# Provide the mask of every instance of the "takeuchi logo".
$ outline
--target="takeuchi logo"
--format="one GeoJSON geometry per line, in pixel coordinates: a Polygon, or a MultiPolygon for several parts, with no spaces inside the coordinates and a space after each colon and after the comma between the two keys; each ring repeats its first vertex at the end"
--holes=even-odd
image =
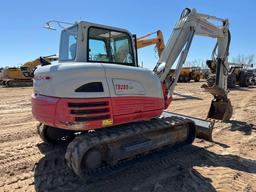
{"type": "Polygon", "coordinates": [[[38,75],[40,76],[36,76],[35,75],[34,80],[50,80],[52,78],[49,76],[44,76],[38,75]]]}

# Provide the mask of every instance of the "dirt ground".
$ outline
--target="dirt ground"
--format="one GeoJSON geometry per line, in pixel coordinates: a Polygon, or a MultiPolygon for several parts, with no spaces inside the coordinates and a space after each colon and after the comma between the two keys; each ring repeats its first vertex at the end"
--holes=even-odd
{"type": "MultiPolygon", "coordinates": [[[[31,112],[30,96],[32,93],[32,88],[0,88],[0,191],[96,191],[127,191],[141,192],[145,191],[156,192],[179,191],[247,191],[256,191],[256,88],[238,88],[230,92],[230,96],[234,110],[233,119],[227,123],[216,122],[213,134],[214,142],[208,142],[200,139],[196,139],[193,145],[175,149],[166,148],[162,150],[137,159],[123,166],[122,170],[99,180],[95,180],[87,183],[75,176],[73,172],[66,167],[64,160],[64,154],[65,146],[53,147],[42,142],[36,133],[36,126],[37,122],[33,119],[31,112]]],[[[173,103],[168,110],[178,113],[204,118],[206,117],[211,99],[211,96],[200,88],[202,82],[198,83],[184,83],[177,86],[173,103]]]]}

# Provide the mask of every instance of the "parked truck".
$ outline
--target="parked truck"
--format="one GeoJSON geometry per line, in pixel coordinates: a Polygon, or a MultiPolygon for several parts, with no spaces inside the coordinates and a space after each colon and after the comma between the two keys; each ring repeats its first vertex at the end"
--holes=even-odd
{"type": "MultiPolygon", "coordinates": [[[[254,85],[256,85],[256,77],[255,73],[252,68],[253,66],[254,65],[241,64],[233,63],[229,63],[230,68],[228,72],[227,70],[228,75],[227,82],[227,87],[230,88],[230,89],[236,87],[234,86],[244,87],[248,87],[254,85]]],[[[208,59],[207,64],[210,70],[210,73],[207,79],[207,82],[208,86],[213,86],[215,83],[216,75],[216,68],[215,63],[208,59]]]]}
{"type": "Polygon", "coordinates": [[[196,81],[194,82],[199,82],[202,76],[201,69],[200,67],[183,67],[181,70],[178,82],[188,82],[192,80],[196,81]]]}

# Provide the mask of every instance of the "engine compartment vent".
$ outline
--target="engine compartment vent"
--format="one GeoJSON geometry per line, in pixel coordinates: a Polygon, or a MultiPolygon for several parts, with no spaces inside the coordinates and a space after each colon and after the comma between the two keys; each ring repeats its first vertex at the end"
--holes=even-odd
{"type": "Polygon", "coordinates": [[[76,89],[75,92],[104,92],[103,86],[101,82],[90,82],[92,83],[88,83],[81,86],[76,89]]]}
{"type": "Polygon", "coordinates": [[[111,117],[110,105],[109,101],[91,101],[89,102],[73,102],[68,103],[68,106],[70,110],[70,115],[74,117],[75,121],[79,122],[92,121],[103,120],[112,118],[111,117]]]}

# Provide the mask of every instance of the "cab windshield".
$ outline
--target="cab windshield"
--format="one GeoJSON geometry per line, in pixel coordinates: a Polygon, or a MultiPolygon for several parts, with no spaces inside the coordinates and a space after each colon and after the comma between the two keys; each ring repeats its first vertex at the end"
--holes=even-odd
{"type": "Polygon", "coordinates": [[[60,52],[60,58],[58,58],[62,61],[72,61],[75,59],[76,55],[77,42],[77,38],[78,26],[74,26],[62,31],[61,37],[60,52]]]}
{"type": "Polygon", "coordinates": [[[90,27],[89,30],[88,37],[89,35],[88,44],[88,61],[92,62],[96,62],[113,63],[129,65],[134,66],[134,60],[131,41],[130,37],[127,33],[105,29],[93,27],[90,27]]]}

